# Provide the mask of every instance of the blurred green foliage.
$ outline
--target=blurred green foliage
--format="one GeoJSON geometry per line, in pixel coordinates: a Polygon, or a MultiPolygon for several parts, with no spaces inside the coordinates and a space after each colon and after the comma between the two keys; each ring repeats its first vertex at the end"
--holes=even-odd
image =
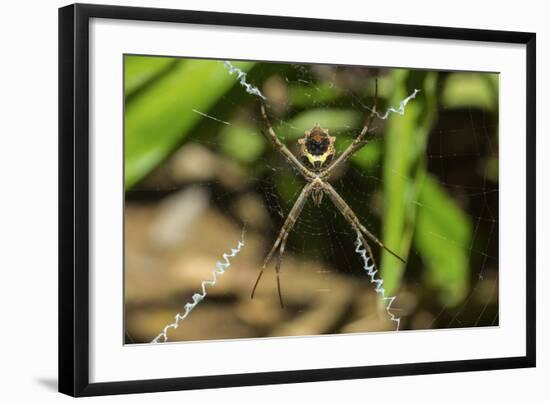
{"type": "Polygon", "coordinates": [[[331,131],[340,131],[344,128],[356,127],[359,123],[361,116],[359,112],[351,110],[328,109],[314,109],[302,112],[289,121],[288,125],[284,125],[277,129],[279,135],[286,140],[296,141],[299,137],[303,137],[305,130],[310,130],[316,123],[331,131]]]}
{"type": "Polygon", "coordinates": [[[220,133],[219,137],[219,141],[222,151],[231,157],[243,163],[248,164],[252,163],[260,157],[267,145],[266,141],[261,137],[257,135],[251,135],[256,131],[256,127],[246,124],[233,124],[223,128],[220,133]]]}
{"type": "MultiPolygon", "coordinates": [[[[125,187],[130,188],[162,162],[172,152],[203,117],[199,112],[203,113],[212,107],[235,83],[235,77],[229,74],[221,62],[213,60],[181,60],[176,61],[170,72],[159,77],[153,85],[149,85],[145,90],[135,94],[125,106],[125,187]]],[[[132,67],[125,70],[125,93],[129,92],[126,82],[130,85],[146,77],[153,78],[155,71],[159,73],[159,61],[159,57],[125,56],[125,62],[132,67]]],[[[245,71],[252,67],[254,63],[236,62],[235,66],[245,71]]]]}
{"type": "Polygon", "coordinates": [[[125,65],[124,69],[125,79],[125,85],[124,87],[126,96],[131,96],[138,90],[143,87],[148,83],[152,82],[156,78],[161,76],[163,72],[167,71],[171,67],[178,63],[178,60],[172,58],[158,57],[139,57],[125,56],[125,65]]]}
{"type": "Polygon", "coordinates": [[[306,107],[310,105],[314,102],[327,102],[335,100],[341,96],[342,94],[340,90],[330,82],[323,82],[316,86],[314,90],[308,85],[292,85],[290,88],[290,100],[293,105],[301,107],[306,107]]]}
{"type": "Polygon", "coordinates": [[[424,179],[418,201],[422,207],[419,210],[416,225],[415,243],[426,264],[425,278],[431,285],[439,290],[440,297],[443,304],[453,306],[462,301],[468,290],[468,262],[469,254],[468,250],[472,234],[472,224],[464,213],[448,196],[438,183],[429,175],[424,179]]]}
{"type": "MultiPolygon", "coordinates": [[[[416,204],[426,173],[425,153],[428,134],[433,123],[436,103],[436,74],[432,72],[410,72],[406,70],[396,70],[393,74],[394,87],[389,103],[395,107],[415,89],[422,89],[416,98],[408,103],[404,116],[394,113],[390,115],[385,132],[386,140],[385,158],[383,167],[384,197],[383,233],[382,240],[386,246],[407,260],[414,232],[417,209],[416,204]]],[[[393,295],[397,291],[406,267],[403,263],[388,253],[383,251],[381,269],[387,295],[393,295]]]]}
{"type": "MultiPolygon", "coordinates": [[[[430,71],[396,69],[379,78],[379,96],[387,107],[395,107],[416,88],[422,89],[416,98],[408,103],[405,114],[391,114],[386,123],[381,140],[373,141],[354,155],[351,160],[355,167],[366,171],[381,166],[383,205],[381,220],[381,239],[388,247],[407,260],[415,250],[423,262],[425,283],[436,291],[442,304],[453,307],[463,301],[469,290],[469,254],[472,238],[472,221],[428,170],[427,143],[441,109],[476,108],[498,113],[498,74],[442,73],[430,71]]],[[[125,186],[130,189],[168,158],[206,117],[228,92],[239,85],[235,76],[230,74],[220,61],[134,56],[125,56],[125,186]]],[[[277,124],[275,129],[281,139],[291,145],[307,130],[317,123],[333,132],[350,133],[339,137],[335,147],[340,152],[348,145],[361,125],[364,111],[353,107],[345,101],[346,93],[332,82],[321,80],[312,84],[288,84],[288,100],[297,111],[282,124],[277,124]]],[[[231,120],[229,125],[217,124],[216,146],[219,151],[249,168],[251,174],[259,174],[258,166],[266,152],[274,152],[259,131],[261,127],[255,119],[242,119],[242,113],[239,119],[231,120]]],[[[381,252],[381,271],[387,295],[395,294],[401,286],[407,266],[387,252],[381,252]]],[[[276,187],[285,203],[291,203],[301,185],[289,169],[273,175],[276,187]]],[[[497,180],[498,175],[498,160],[493,157],[487,160],[488,178],[497,180]]],[[[254,72],[255,63],[233,62],[235,66],[245,71],[254,72]]],[[[258,100],[248,95],[248,106],[254,111],[258,100]]],[[[237,111],[240,106],[237,102],[224,102],[237,111]]]]}
{"type": "Polygon", "coordinates": [[[441,96],[441,104],[443,107],[452,108],[475,107],[494,111],[498,108],[498,74],[464,73],[455,73],[448,75],[441,96]]]}

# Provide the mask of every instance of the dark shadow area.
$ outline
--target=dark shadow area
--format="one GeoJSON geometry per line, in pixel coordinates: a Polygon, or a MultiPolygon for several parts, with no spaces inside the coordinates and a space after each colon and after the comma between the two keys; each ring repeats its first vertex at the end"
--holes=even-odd
{"type": "Polygon", "coordinates": [[[58,382],[57,378],[35,378],[36,382],[40,384],[42,386],[51,391],[57,392],[58,390],[58,382]]]}

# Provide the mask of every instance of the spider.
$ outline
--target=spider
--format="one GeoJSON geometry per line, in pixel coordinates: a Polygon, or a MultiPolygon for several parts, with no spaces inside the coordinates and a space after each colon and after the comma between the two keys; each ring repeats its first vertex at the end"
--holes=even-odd
{"type": "Polygon", "coordinates": [[[368,143],[365,137],[369,131],[373,119],[376,114],[377,94],[377,85],[376,83],[374,105],[361,131],[354,140],[334,161],[335,151],[334,144],[336,137],[330,136],[328,130],[317,124],[310,130],[304,132],[304,137],[298,140],[301,162],[279,139],[273,129],[266,112],[265,103],[260,102],[260,111],[266,127],[263,133],[277,151],[285,158],[288,163],[302,175],[306,183],[286,219],[270,251],[267,255],[252,290],[251,299],[266,268],[278,249],[279,255],[275,267],[276,273],[277,287],[281,308],[284,308],[279,275],[280,268],[288,236],[300,215],[310,195],[316,207],[320,205],[324,195],[328,197],[355,231],[371,259],[374,263],[372,250],[365,238],[366,236],[383,249],[404,263],[406,263],[402,258],[388,248],[362,224],[351,208],[328,181],[335,169],[344,163],[356,152],[368,143]]]}

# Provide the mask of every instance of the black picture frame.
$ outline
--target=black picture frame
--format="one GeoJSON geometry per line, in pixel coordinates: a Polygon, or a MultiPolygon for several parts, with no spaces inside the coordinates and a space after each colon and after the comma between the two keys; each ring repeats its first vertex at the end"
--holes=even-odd
{"type": "Polygon", "coordinates": [[[72,396],[84,396],[226,387],[394,376],[534,367],[536,362],[535,278],[536,210],[535,203],[536,35],[532,33],[378,23],[257,15],[98,5],[74,4],[59,9],[59,391],[72,396]],[[526,142],[527,158],[526,283],[526,356],[517,357],[387,365],[240,374],[115,382],[90,383],[89,376],[89,153],[89,23],[91,18],[151,21],[279,29],[477,41],[524,44],[526,48],[526,142]]]}

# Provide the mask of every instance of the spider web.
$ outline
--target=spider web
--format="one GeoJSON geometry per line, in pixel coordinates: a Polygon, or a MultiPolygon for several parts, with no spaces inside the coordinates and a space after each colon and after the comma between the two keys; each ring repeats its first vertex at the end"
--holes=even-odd
{"type": "MultiPolygon", "coordinates": [[[[498,108],[483,102],[483,93],[475,93],[465,100],[453,96],[453,81],[483,87],[484,74],[439,71],[432,73],[437,84],[432,94],[426,93],[422,84],[430,72],[408,71],[402,86],[405,95],[395,101],[396,77],[403,72],[396,69],[322,65],[258,63],[246,73],[225,61],[225,72],[235,78],[236,83],[211,110],[192,109],[202,118],[198,126],[171,158],[127,196],[126,202],[157,202],[188,189],[206,192],[205,203],[237,227],[234,238],[226,238],[215,251],[224,249],[238,238],[238,228],[247,225],[247,244],[257,243],[254,254],[241,262],[240,284],[230,283],[202,303],[218,305],[226,301],[239,318],[257,329],[254,334],[224,333],[224,325],[204,335],[193,333],[183,339],[226,338],[304,334],[323,334],[394,330],[396,320],[401,330],[434,329],[498,325],[498,108]],[[260,131],[265,125],[258,112],[259,97],[265,97],[273,129],[290,150],[297,154],[296,142],[309,122],[328,123],[331,135],[336,135],[340,150],[354,138],[374,104],[374,79],[378,79],[379,95],[373,132],[360,158],[353,159],[337,171],[331,183],[351,207],[368,230],[382,240],[393,229],[384,224],[388,206],[385,192],[398,181],[418,179],[421,184],[428,180],[435,195],[431,198],[421,190],[407,195],[406,208],[411,236],[407,246],[397,251],[407,262],[397,280],[390,275],[392,302],[381,304],[374,275],[365,273],[367,263],[362,258],[356,234],[326,196],[319,208],[308,201],[288,238],[280,273],[282,292],[287,308],[270,326],[251,316],[273,313],[278,304],[274,270],[271,266],[260,282],[257,299],[251,301],[240,292],[250,290],[264,256],[268,252],[305,182],[269,144],[260,131]],[[426,142],[413,164],[410,177],[400,177],[401,172],[385,168],[389,144],[386,133],[412,112],[420,122],[427,113],[428,95],[434,99],[432,120],[426,127],[426,142]],[[228,162],[209,177],[162,181],[174,158],[197,146],[228,162]],[[437,249],[430,249],[430,241],[442,250],[449,250],[452,264],[443,263],[437,249]],[[264,307],[264,312],[254,311],[246,302],[264,307]],[[310,324],[314,318],[323,320],[323,324],[310,324]]],[[[391,258],[369,241],[374,252],[377,278],[392,266],[391,258]]],[[[175,311],[189,293],[183,292],[170,306],[175,311]]],[[[188,325],[200,326],[200,315],[188,325]]]]}

